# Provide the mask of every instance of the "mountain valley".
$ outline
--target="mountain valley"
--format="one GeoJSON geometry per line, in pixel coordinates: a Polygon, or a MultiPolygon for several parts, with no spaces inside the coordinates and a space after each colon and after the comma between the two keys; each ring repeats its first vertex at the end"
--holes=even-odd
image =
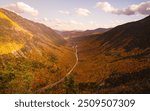
{"type": "Polygon", "coordinates": [[[150,16],[138,21],[124,24],[118,26],[114,28],[106,29],[100,28],[95,30],[79,31],[62,31],[54,30],[45,25],[28,20],[10,11],[1,8],[0,11],[0,93],[17,93],[21,94],[28,93],[52,93],[57,94],[55,93],[65,94],[63,93],[72,94],[79,93],[83,94],[112,93],[149,93],[150,89],[150,16]]]}

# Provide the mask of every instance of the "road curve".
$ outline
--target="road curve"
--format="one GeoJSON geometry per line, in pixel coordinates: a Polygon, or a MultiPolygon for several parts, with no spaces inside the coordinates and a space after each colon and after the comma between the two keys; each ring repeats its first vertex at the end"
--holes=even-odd
{"type": "Polygon", "coordinates": [[[56,82],[52,84],[50,84],[36,91],[35,93],[40,93],[45,91],[46,89],[51,88],[52,88],[65,80],[66,77],[70,75],[77,65],[78,63],[79,58],[78,60],[78,55],[77,44],[75,47],[75,53],[76,61],[72,68],[70,70],[63,78],[56,82]]]}

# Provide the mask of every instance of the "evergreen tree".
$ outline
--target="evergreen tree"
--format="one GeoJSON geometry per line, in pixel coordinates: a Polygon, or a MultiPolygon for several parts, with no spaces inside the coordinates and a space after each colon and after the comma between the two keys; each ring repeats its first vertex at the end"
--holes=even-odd
{"type": "Polygon", "coordinates": [[[76,86],[73,76],[68,76],[70,77],[66,77],[65,80],[64,85],[65,89],[65,93],[68,94],[76,94],[76,86]]]}

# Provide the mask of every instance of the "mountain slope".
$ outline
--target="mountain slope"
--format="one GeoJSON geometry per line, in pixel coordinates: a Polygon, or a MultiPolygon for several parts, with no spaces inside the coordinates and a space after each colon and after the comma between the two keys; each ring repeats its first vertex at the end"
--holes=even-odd
{"type": "Polygon", "coordinates": [[[137,22],[133,22],[118,26],[107,32],[103,34],[92,35],[84,37],[76,38],[72,39],[71,41],[77,42],[78,48],[79,60],[79,64],[74,72],[78,73],[75,76],[75,80],[81,93],[148,93],[150,88],[150,78],[149,74],[150,64],[150,30],[149,32],[150,26],[150,16],[137,22]],[[89,85],[92,84],[93,86],[89,85]],[[85,79],[80,79],[83,78],[85,79]]]}
{"type": "Polygon", "coordinates": [[[25,38],[28,39],[30,38],[31,39],[33,35],[28,31],[19,26],[16,22],[13,21],[3,13],[1,11],[0,14],[0,22],[1,20],[0,27],[0,33],[1,31],[0,36],[0,55],[3,54],[7,54],[13,52],[22,48],[23,47],[23,43],[21,43],[21,39],[25,38]],[[16,39],[13,36],[13,34],[17,33],[15,32],[19,32],[19,37],[22,35],[26,35],[23,37],[22,38],[16,38],[19,39],[15,41],[12,39],[16,39]],[[26,36],[28,36],[28,38],[24,37],[26,36]],[[7,27],[12,27],[10,28],[7,27]],[[6,34],[7,32],[7,36],[6,34]]]}
{"type": "Polygon", "coordinates": [[[66,46],[66,41],[56,33],[50,28],[42,24],[36,23],[29,20],[25,19],[18,15],[12,12],[8,11],[4,9],[0,9],[0,93],[31,93],[38,89],[47,85],[55,82],[65,76],[65,75],[72,67],[75,61],[74,51],[75,50],[66,46]]]}
{"type": "MultiPolygon", "coordinates": [[[[150,32],[150,16],[147,17],[139,21],[125,24],[123,25],[121,25],[108,32],[107,32],[100,37],[102,38],[96,38],[102,40],[103,40],[103,44],[109,41],[109,43],[108,44],[115,48],[123,47],[124,48],[127,50],[132,50],[130,49],[137,48],[144,49],[148,47],[150,47],[150,36],[149,38],[150,32]]],[[[107,45],[106,43],[105,45],[107,45]]]]}

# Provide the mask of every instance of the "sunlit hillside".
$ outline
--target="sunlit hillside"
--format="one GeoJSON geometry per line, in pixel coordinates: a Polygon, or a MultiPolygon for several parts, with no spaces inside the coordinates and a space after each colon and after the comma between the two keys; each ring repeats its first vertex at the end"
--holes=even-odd
{"type": "Polygon", "coordinates": [[[0,12],[0,33],[1,31],[0,36],[0,55],[12,53],[19,50],[24,47],[24,44],[22,40],[24,36],[24,38],[29,38],[31,39],[33,35],[28,31],[19,26],[17,23],[12,20],[2,12],[0,12]],[[15,35],[16,33],[18,37],[16,40],[14,36],[17,36],[15,35]],[[20,37],[21,35],[22,37],[22,38],[20,37]]]}
{"type": "Polygon", "coordinates": [[[66,41],[62,38],[50,28],[42,24],[36,23],[23,18],[20,16],[12,12],[2,9],[0,9],[0,93],[33,93],[38,89],[43,87],[49,84],[52,84],[60,79],[65,76],[68,71],[70,70],[73,65],[75,61],[74,49],[67,46],[66,45],[66,41]]]}

